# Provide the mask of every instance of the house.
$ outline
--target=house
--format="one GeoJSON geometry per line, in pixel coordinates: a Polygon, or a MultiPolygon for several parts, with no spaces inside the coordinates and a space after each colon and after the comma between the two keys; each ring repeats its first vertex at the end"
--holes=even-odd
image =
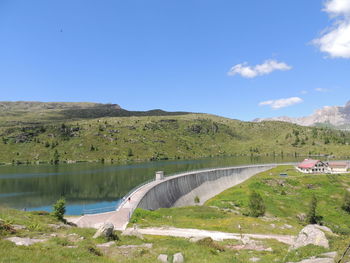
{"type": "Polygon", "coordinates": [[[297,168],[300,172],[307,173],[324,173],[328,172],[328,164],[323,162],[319,160],[307,159],[306,159],[298,165],[297,168]]]}
{"type": "Polygon", "coordinates": [[[346,173],[348,171],[349,167],[349,163],[347,162],[329,162],[328,165],[328,169],[330,173],[346,173]]]}

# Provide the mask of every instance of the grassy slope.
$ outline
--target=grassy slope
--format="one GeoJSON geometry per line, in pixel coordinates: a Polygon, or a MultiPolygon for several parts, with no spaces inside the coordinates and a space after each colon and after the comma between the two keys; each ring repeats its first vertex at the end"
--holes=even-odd
{"type": "MultiPolygon", "coordinates": [[[[131,220],[143,226],[169,226],[215,230],[239,233],[238,224],[241,224],[243,233],[256,233],[297,234],[306,223],[297,219],[297,215],[307,212],[312,195],[315,194],[319,199],[317,213],[323,217],[323,223],[340,235],[329,237],[331,246],[330,250],[342,252],[350,241],[350,215],[341,209],[343,197],[350,185],[350,175],[305,175],[298,172],[289,166],[281,166],[258,175],[239,185],[227,190],[208,201],[204,206],[164,209],[153,211],[136,210],[131,220]],[[267,217],[255,218],[244,216],[248,211],[248,195],[253,189],[261,194],[265,202],[267,210],[267,217]],[[278,176],[282,172],[288,172],[288,178],[278,176]],[[290,224],[292,228],[286,228],[284,224],[290,224]],[[286,194],[281,194],[283,190],[286,194]]],[[[295,260],[318,254],[316,246],[299,253],[289,253],[286,259],[295,260]]],[[[282,249],[283,253],[287,254],[287,250],[282,249]]]]}
{"type": "Polygon", "coordinates": [[[282,155],[334,154],[345,157],[349,155],[347,144],[350,142],[350,133],[322,128],[303,127],[283,122],[267,122],[257,123],[243,122],[206,114],[187,114],[189,115],[166,116],[107,117],[95,119],[82,119],[71,121],[58,121],[31,123],[33,116],[27,118],[27,123],[8,124],[5,117],[0,117],[0,162],[6,163],[17,162],[47,162],[53,159],[55,150],[58,151],[60,161],[99,161],[103,159],[107,162],[112,162],[132,160],[182,159],[226,155],[282,155]]]}

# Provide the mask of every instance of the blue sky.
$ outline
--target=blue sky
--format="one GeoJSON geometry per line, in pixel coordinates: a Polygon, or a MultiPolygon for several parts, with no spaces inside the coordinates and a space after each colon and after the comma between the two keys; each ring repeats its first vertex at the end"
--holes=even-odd
{"type": "Polygon", "coordinates": [[[316,109],[326,105],[344,105],[350,98],[350,22],[350,0],[234,0],[146,0],[130,0],[126,1],[112,0],[97,1],[87,0],[32,1],[0,0],[0,101],[32,100],[37,101],[86,101],[108,103],[116,103],[129,110],[146,110],[158,108],[171,111],[185,111],[210,113],[236,119],[249,120],[259,117],[287,116],[301,116],[310,114],[316,109]]]}

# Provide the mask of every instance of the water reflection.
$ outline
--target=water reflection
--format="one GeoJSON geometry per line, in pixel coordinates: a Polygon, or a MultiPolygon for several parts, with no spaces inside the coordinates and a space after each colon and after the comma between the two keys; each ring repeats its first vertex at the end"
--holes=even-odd
{"type": "Polygon", "coordinates": [[[67,214],[81,214],[83,209],[90,209],[107,206],[114,206],[118,204],[120,198],[133,188],[138,185],[154,177],[155,172],[162,169],[166,174],[170,174],[185,171],[216,167],[232,166],[237,165],[259,163],[290,162],[301,161],[294,158],[282,158],[263,157],[257,158],[239,157],[212,158],[195,160],[164,161],[141,163],[136,163],[125,165],[106,165],[94,163],[66,164],[59,165],[13,166],[4,166],[0,167],[0,204],[20,209],[26,208],[28,210],[37,209],[49,211],[53,203],[62,196],[66,198],[68,206],[67,214]]]}

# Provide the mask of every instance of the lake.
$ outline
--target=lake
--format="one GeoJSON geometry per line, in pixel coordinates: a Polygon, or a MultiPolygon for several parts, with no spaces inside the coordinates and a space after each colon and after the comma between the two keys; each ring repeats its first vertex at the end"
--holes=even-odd
{"type": "Polygon", "coordinates": [[[208,168],[233,166],[247,164],[290,162],[297,162],[304,158],[297,158],[287,157],[283,158],[263,157],[221,157],[219,158],[212,158],[192,160],[181,160],[138,163],[119,165],[113,164],[87,163],[47,165],[0,166],[0,204],[17,209],[51,211],[52,204],[61,197],[65,197],[67,204],[67,215],[79,215],[92,209],[109,210],[113,210],[119,203],[122,197],[126,195],[130,190],[155,176],[155,172],[161,170],[167,175],[185,171],[196,170],[208,168]]]}

